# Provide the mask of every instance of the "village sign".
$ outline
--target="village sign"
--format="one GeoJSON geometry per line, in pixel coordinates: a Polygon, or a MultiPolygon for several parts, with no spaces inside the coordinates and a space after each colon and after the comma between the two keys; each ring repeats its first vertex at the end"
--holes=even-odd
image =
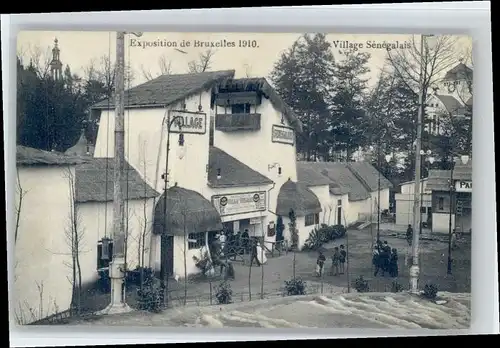
{"type": "Polygon", "coordinates": [[[206,134],[206,122],[207,120],[206,113],[198,112],[193,112],[182,110],[169,110],[169,119],[174,121],[170,130],[171,133],[199,134],[206,134]]]}

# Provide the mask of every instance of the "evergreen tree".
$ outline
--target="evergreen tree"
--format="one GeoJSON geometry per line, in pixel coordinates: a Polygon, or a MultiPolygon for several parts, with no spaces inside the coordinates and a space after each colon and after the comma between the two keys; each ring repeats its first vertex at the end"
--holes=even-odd
{"type": "Polygon", "coordinates": [[[332,89],[334,81],[334,59],[331,49],[331,45],[324,34],[305,34],[298,39],[289,50],[283,53],[271,72],[270,77],[278,93],[299,117],[303,125],[303,133],[297,136],[297,149],[307,161],[327,156],[328,151],[328,144],[324,141],[326,137],[327,121],[330,116],[328,105],[329,94],[332,89]]]}
{"type": "Polygon", "coordinates": [[[350,160],[353,151],[363,144],[365,136],[363,126],[366,121],[366,115],[364,106],[368,79],[363,76],[371,70],[366,66],[371,56],[367,53],[349,50],[339,52],[344,58],[337,61],[335,66],[334,73],[336,83],[333,92],[329,101],[331,116],[328,120],[329,135],[328,140],[329,146],[332,151],[347,151],[347,156],[346,160],[350,160]]]}

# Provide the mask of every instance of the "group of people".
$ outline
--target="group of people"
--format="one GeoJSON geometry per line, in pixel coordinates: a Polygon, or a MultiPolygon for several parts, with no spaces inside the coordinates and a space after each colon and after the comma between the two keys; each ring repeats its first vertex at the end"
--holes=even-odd
{"type": "MultiPolygon", "coordinates": [[[[345,274],[345,264],[347,260],[347,253],[344,245],[340,245],[340,247],[334,247],[334,250],[330,258],[331,260],[331,264],[330,275],[336,276],[340,274],[345,274]]],[[[317,260],[315,274],[319,277],[323,276],[324,272],[324,268],[326,261],[326,257],[322,251],[320,251],[317,260]]]]}
{"type": "Polygon", "coordinates": [[[382,277],[387,273],[392,277],[397,277],[399,272],[398,267],[398,253],[396,248],[391,248],[387,241],[381,242],[383,241],[378,240],[375,245],[373,251],[373,255],[372,262],[375,268],[374,276],[376,276],[381,272],[382,277]]]}

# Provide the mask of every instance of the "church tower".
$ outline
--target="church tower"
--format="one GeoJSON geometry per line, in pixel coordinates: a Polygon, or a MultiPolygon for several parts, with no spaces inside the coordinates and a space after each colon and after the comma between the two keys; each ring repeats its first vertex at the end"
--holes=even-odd
{"type": "Polygon", "coordinates": [[[60,50],[58,47],[58,42],[57,38],[55,38],[54,43],[54,47],[52,50],[52,60],[50,63],[50,67],[51,75],[54,80],[58,80],[62,79],[62,63],[60,60],[60,50]]]}

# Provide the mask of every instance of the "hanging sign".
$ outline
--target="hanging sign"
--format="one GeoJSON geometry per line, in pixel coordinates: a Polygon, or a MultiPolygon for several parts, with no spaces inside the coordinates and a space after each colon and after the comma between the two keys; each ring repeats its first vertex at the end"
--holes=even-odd
{"type": "Polygon", "coordinates": [[[273,125],[272,128],[272,142],[285,144],[294,145],[295,141],[295,133],[293,128],[281,125],[273,125]]]}
{"type": "Polygon", "coordinates": [[[168,119],[172,124],[170,128],[170,132],[173,133],[198,134],[206,134],[206,126],[207,120],[206,113],[198,112],[193,112],[182,110],[169,110],[168,119]]]}
{"type": "Polygon", "coordinates": [[[212,202],[214,206],[218,211],[221,216],[248,213],[252,212],[265,211],[266,209],[266,195],[265,190],[261,192],[253,192],[236,194],[220,195],[212,196],[212,202]]]}
{"type": "Polygon", "coordinates": [[[459,180],[455,182],[455,191],[458,192],[472,192],[472,181],[469,181],[459,180]]]}

